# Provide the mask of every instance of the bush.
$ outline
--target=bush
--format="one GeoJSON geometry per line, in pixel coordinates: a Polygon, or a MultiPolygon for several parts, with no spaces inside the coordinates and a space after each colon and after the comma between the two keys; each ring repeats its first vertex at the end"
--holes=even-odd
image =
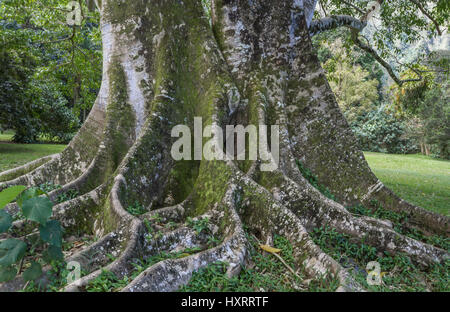
{"type": "Polygon", "coordinates": [[[52,141],[65,142],[69,142],[79,127],[79,120],[68,106],[67,100],[59,89],[56,81],[45,81],[33,80],[29,86],[29,92],[32,99],[32,104],[34,116],[39,120],[39,124],[38,128],[41,136],[52,141]]]}
{"type": "Polygon", "coordinates": [[[402,154],[415,152],[417,151],[417,147],[414,141],[405,137],[405,122],[397,118],[387,110],[386,106],[383,105],[378,108],[370,112],[365,116],[359,118],[351,124],[352,129],[358,140],[362,149],[368,151],[390,153],[397,153],[402,154]]]}
{"type": "Polygon", "coordinates": [[[36,59],[29,54],[12,51],[0,51],[0,122],[1,128],[14,130],[15,134],[13,140],[18,143],[35,143],[40,136],[52,141],[69,142],[79,127],[79,120],[74,114],[62,92],[61,82],[55,79],[43,79],[34,75],[36,59]]]}
{"type": "Polygon", "coordinates": [[[29,100],[25,93],[27,89],[29,78],[32,73],[36,60],[30,54],[25,52],[9,51],[4,50],[0,52],[0,123],[3,129],[11,129],[15,130],[14,142],[31,143],[36,141],[38,134],[37,123],[32,113],[29,100]]]}

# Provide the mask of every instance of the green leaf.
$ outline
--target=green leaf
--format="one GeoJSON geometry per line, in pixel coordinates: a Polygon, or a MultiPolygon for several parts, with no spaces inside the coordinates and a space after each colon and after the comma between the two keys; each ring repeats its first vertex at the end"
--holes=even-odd
{"type": "Polygon", "coordinates": [[[13,219],[10,214],[9,214],[2,210],[0,210],[0,233],[4,233],[6,232],[10,229],[12,225],[13,219]]]}
{"type": "Polygon", "coordinates": [[[17,262],[22,259],[26,251],[27,245],[26,243],[20,240],[16,239],[8,239],[0,243],[0,251],[2,255],[0,259],[0,266],[4,266],[3,267],[11,265],[17,262]]]}
{"type": "Polygon", "coordinates": [[[26,188],[26,186],[22,186],[18,185],[20,186],[13,186],[6,189],[1,192],[0,193],[0,209],[4,209],[6,205],[14,201],[26,188]]]}
{"type": "Polygon", "coordinates": [[[17,200],[17,204],[22,208],[23,202],[24,202],[29,199],[45,194],[41,189],[35,187],[31,187],[23,192],[19,197],[17,200]]]}
{"type": "Polygon", "coordinates": [[[42,275],[42,268],[40,264],[36,262],[32,261],[31,265],[23,274],[23,279],[26,281],[36,280],[38,278],[42,275]]]}
{"type": "Polygon", "coordinates": [[[47,224],[39,226],[41,239],[45,242],[49,243],[49,244],[54,246],[61,247],[62,245],[62,229],[59,221],[55,220],[51,220],[46,223],[47,224]]]}
{"type": "Polygon", "coordinates": [[[0,267],[0,283],[6,282],[10,281],[16,277],[16,273],[17,273],[16,269],[12,266],[9,266],[5,267],[0,267]]]}
{"type": "Polygon", "coordinates": [[[45,224],[50,217],[52,213],[52,209],[53,203],[46,197],[34,197],[23,202],[22,210],[25,217],[31,221],[35,221],[41,224],[45,224]]]}
{"type": "Polygon", "coordinates": [[[50,261],[56,261],[65,259],[64,258],[64,256],[62,252],[61,247],[50,245],[47,250],[43,253],[43,259],[48,263],[52,262],[50,261]]]}

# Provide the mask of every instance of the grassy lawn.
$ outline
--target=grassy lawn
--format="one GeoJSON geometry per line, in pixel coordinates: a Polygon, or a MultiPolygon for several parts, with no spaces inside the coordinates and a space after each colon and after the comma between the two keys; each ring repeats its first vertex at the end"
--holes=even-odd
{"type": "Polygon", "coordinates": [[[14,134],[12,131],[5,131],[2,133],[0,133],[0,142],[7,142],[11,141],[14,134]]]}
{"type": "Polygon", "coordinates": [[[401,197],[409,202],[442,214],[450,215],[450,161],[440,160],[434,159],[430,157],[419,155],[395,155],[379,153],[365,152],[365,156],[370,166],[379,179],[401,197]]]}
{"type": "Polygon", "coordinates": [[[65,147],[65,145],[51,144],[18,144],[8,143],[11,141],[13,134],[10,132],[4,132],[2,135],[0,132],[0,172],[17,167],[33,160],[40,158],[44,156],[53,154],[61,152],[65,147]]]}

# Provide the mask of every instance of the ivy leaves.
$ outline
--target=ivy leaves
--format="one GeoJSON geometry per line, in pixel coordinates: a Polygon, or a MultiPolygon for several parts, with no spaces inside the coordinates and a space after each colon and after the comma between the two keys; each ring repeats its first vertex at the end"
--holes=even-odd
{"type": "Polygon", "coordinates": [[[54,220],[50,220],[52,221],[49,221],[45,224],[40,226],[39,231],[40,229],[40,236],[43,241],[50,244],[50,245],[58,247],[61,247],[62,239],[62,230],[59,221],[54,220]]]}
{"type": "Polygon", "coordinates": [[[29,281],[34,280],[38,278],[42,275],[42,268],[40,264],[36,262],[32,261],[31,265],[23,274],[23,278],[25,281],[29,281]]]}
{"type": "Polygon", "coordinates": [[[14,201],[26,188],[25,186],[12,186],[0,192],[0,233],[3,233],[7,231],[11,228],[13,220],[12,216],[6,212],[2,210],[10,203],[14,201]]]}
{"type": "Polygon", "coordinates": [[[9,266],[17,262],[22,259],[25,254],[27,248],[27,244],[21,240],[15,239],[8,239],[0,243],[0,267],[9,266]]]}
{"type": "Polygon", "coordinates": [[[42,225],[46,224],[52,213],[52,209],[53,203],[46,197],[37,197],[26,200],[24,203],[23,201],[22,209],[23,215],[29,220],[37,222],[42,225]]]}
{"type": "Polygon", "coordinates": [[[0,268],[0,283],[9,281],[15,278],[17,272],[15,268],[11,266],[3,268],[0,268]]]}
{"type": "MultiPolygon", "coordinates": [[[[63,260],[62,246],[63,230],[59,221],[55,220],[51,220],[53,204],[44,191],[39,188],[27,188],[24,186],[14,186],[0,192],[0,233],[4,233],[10,230],[12,226],[13,218],[11,215],[2,209],[8,204],[15,201],[20,208],[23,215],[31,224],[39,228],[40,238],[36,241],[30,241],[11,238],[0,242],[0,282],[6,282],[15,278],[17,274],[21,274],[21,268],[28,250],[34,250],[36,246],[46,246],[46,250],[43,252],[42,261],[49,263],[63,260]]],[[[37,280],[42,274],[42,266],[39,260],[37,261],[31,261],[28,268],[24,271],[22,276],[25,281],[37,280]]]]}
{"type": "Polygon", "coordinates": [[[18,195],[19,195],[27,188],[24,186],[12,186],[0,192],[0,209],[3,209],[6,205],[10,203],[16,199],[18,195]]]}
{"type": "Polygon", "coordinates": [[[2,210],[0,210],[0,233],[3,233],[9,230],[12,225],[13,219],[9,214],[2,210]]]}

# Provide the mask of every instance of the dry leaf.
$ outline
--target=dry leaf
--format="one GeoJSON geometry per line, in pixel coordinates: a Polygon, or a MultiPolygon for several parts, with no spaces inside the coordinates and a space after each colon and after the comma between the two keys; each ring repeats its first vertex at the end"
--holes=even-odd
{"type": "Polygon", "coordinates": [[[277,253],[281,252],[281,249],[274,248],[270,246],[266,245],[260,245],[260,248],[267,252],[272,253],[277,253]]]}

